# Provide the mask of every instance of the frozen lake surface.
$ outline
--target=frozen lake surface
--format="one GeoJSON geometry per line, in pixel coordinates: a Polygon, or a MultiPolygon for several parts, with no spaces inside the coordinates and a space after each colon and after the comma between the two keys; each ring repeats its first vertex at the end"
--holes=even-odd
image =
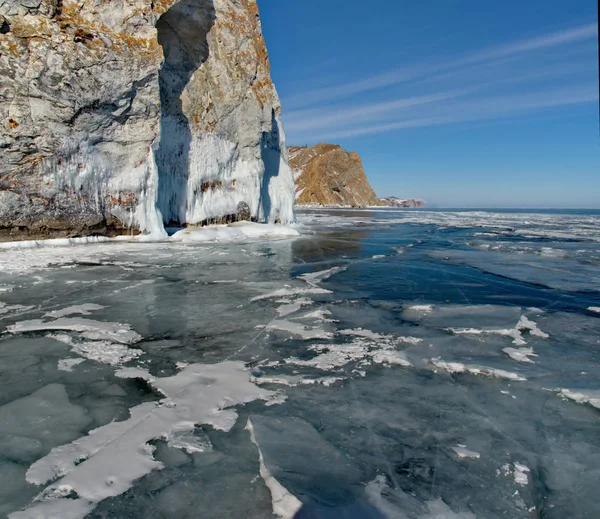
{"type": "Polygon", "coordinates": [[[417,211],[389,210],[314,210],[302,212],[294,229],[239,227],[180,235],[160,243],[114,241],[58,247],[0,248],[0,517],[23,518],[294,518],[531,518],[600,517],[600,265],[600,212],[417,211]]]}

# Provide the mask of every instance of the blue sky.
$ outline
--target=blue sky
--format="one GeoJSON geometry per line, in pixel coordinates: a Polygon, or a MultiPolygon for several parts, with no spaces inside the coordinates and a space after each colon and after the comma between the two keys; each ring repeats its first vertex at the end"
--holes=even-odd
{"type": "Polygon", "coordinates": [[[284,125],[290,146],[332,141],[361,154],[368,177],[377,194],[424,198],[431,207],[600,207],[600,142],[598,112],[598,60],[596,0],[305,0],[258,0],[274,79],[282,101],[284,125]]]}

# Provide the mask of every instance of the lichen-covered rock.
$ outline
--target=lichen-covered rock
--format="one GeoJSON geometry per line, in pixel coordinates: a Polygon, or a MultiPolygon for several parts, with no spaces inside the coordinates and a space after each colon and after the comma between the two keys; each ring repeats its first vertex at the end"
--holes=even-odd
{"type": "Polygon", "coordinates": [[[293,220],[294,189],[281,124],[279,99],[270,78],[269,64],[255,0],[54,0],[0,0],[0,238],[36,237],[120,232],[128,227],[162,235],[164,222],[198,224],[236,213],[239,201],[248,203],[252,217],[262,221],[293,220]]]}
{"type": "Polygon", "coordinates": [[[242,201],[238,203],[236,215],[238,221],[247,221],[251,220],[252,217],[250,208],[247,203],[246,203],[242,201]]]}
{"type": "Polygon", "coordinates": [[[301,205],[348,206],[359,207],[383,205],[379,200],[370,185],[364,172],[361,159],[356,152],[347,152],[337,145],[321,143],[311,147],[289,147],[290,165],[294,173],[296,188],[296,202],[301,205]]]}

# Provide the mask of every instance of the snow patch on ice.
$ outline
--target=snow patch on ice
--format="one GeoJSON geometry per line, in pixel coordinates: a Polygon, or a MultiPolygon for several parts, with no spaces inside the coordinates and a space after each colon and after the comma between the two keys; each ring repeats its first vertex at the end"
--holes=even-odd
{"type": "Polygon", "coordinates": [[[2,315],[14,312],[30,310],[34,308],[34,306],[16,305],[7,305],[6,303],[0,302],[0,315],[2,315]]]}
{"type": "Polygon", "coordinates": [[[433,311],[434,305],[430,304],[420,304],[418,305],[410,305],[405,307],[405,310],[427,314],[431,313],[433,311]]]}
{"type": "Polygon", "coordinates": [[[480,453],[467,449],[465,445],[459,445],[461,444],[458,445],[452,448],[452,449],[459,458],[469,458],[476,459],[480,458],[480,453]]]}
{"type": "Polygon", "coordinates": [[[411,367],[412,363],[407,359],[404,353],[400,351],[390,350],[380,350],[372,353],[372,357],[373,363],[380,364],[390,365],[394,364],[399,365],[405,367],[411,367]]]}
{"type": "Polygon", "coordinates": [[[498,475],[502,474],[508,476],[512,474],[514,479],[515,483],[522,486],[526,486],[529,481],[528,477],[528,473],[530,473],[530,469],[523,464],[516,462],[511,464],[507,463],[502,466],[501,469],[497,470],[496,473],[498,475]]]}
{"type": "Polygon", "coordinates": [[[135,359],[144,353],[142,350],[130,348],[126,345],[105,340],[94,341],[92,340],[82,340],[78,341],[66,334],[48,334],[47,337],[54,339],[70,346],[72,352],[82,356],[86,359],[113,366],[117,366],[135,359]]]}
{"type": "Polygon", "coordinates": [[[343,377],[329,377],[309,378],[300,376],[278,375],[271,376],[252,377],[251,381],[256,384],[261,385],[265,384],[284,385],[292,387],[303,385],[307,385],[320,384],[328,387],[337,382],[345,380],[343,377]]]}
{"type": "Polygon", "coordinates": [[[330,277],[335,274],[345,271],[347,267],[335,267],[328,269],[311,273],[302,274],[297,277],[301,279],[310,285],[315,286],[324,280],[330,277]]]}
{"type": "Polygon", "coordinates": [[[357,328],[355,329],[344,329],[337,332],[341,335],[345,335],[362,337],[374,340],[383,339],[385,338],[385,336],[367,329],[357,328]]]}
{"type": "Polygon", "coordinates": [[[331,318],[332,315],[330,311],[324,308],[320,308],[296,317],[294,318],[299,319],[311,319],[326,322],[334,322],[331,318]]]}
{"type": "Polygon", "coordinates": [[[7,331],[13,334],[40,331],[54,331],[58,330],[63,331],[68,330],[81,332],[82,336],[91,340],[106,340],[123,344],[131,344],[139,341],[143,338],[139,334],[132,330],[129,324],[114,322],[104,322],[82,318],[59,318],[53,321],[44,321],[41,319],[37,319],[26,321],[21,321],[7,327],[7,331]]]}
{"type": "Polygon", "coordinates": [[[506,329],[490,329],[468,328],[446,328],[446,330],[456,335],[472,335],[493,334],[511,337],[514,344],[522,346],[528,344],[521,333],[527,331],[530,335],[545,339],[549,338],[549,335],[541,330],[539,328],[535,322],[522,315],[514,328],[506,329]]]}
{"type": "Polygon", "coordinates": [[[300,337],[304,340],[323,339],[329,339],[333,338],[333,334],[319,327],[308,327],[302,324],[282,319],[275,319],[265,326],[267,330],[275,330],[284,331],[300,337]]]}
{"type": "Polygon", "coordinates": [[[258,451],[260,468],[260,474],[271,494],[273,513],[283,519],[292,519],[302,507],[302,503],[281,484],[272,474],[266,466],[262,452],[258,443],[256,437],[252,423],[249,418],[246,427],[250,434],[251,441],[256,445],[258,451]]]}
{"type": "Polygon", "coordinates": [[[600,410],[600,390],[585,390],[585,393],[581,390],[559,389],[558,388],[557,393],[563,398],[571,400],[577,403],[584,404],[588,404],[600,410]]]}
{"type": "Polygon", "coordinates": [[[514,348],[509,347],[502,349],[506,354],[514,360],[521,362],[533,363],[535,362],[528,357],[532,356],[538,356],[534,352],[532,348],[514,348]]]}
{"type": "Polygon", "coordinates": [[[49,505],[54,508],[57,517],[83,518],[93,506],[104,499],[122,494],[131,487],[134,481],[154,470],[164,467],[153,458],[153,449],[147,442],[159,438],[170,438],[194,429],[195,424],[205,424],[226,432],[232,428],[237,419],[237,413],[232,407],[259,399],[268,400],[275,394],[251,383],[242,362],[226,361],[213,365],[194,364],[187,366],[173,377],[157,378],[138,368],[137,374],[143,377],[157,390],[165,396],[160,402],[145,402],[130,409],[130,418],[121,422],[114,422],[94,430],[69,444],[54,448],[50,453],[31,465],[26,476],[28,482],[38,485],[57,480],[43,491],[22,515],[13,514],[14,518],[43,517],[44,511],[49,505]],[[65,498],[62,488],[77,495],[76,499],[65,498]]]}
{"type": "Polygon", "coordinates": [[[75,366],[85,361],[85,359],[81,358],[69,358],[65,359],[60,359],[58,362],[57,369],[63,371],[71,372],[75,366]]]}
{"type": "Polygon", "coordinates": [[[480,375],[517,381],[526,381],[527,379],[517,374],[503,370],[479,366],[471,366],[456,362],[451,362],[443,361],[439,357],[430,359],[432,365],[449,373],[467,373],[475,375],[480,375]]]}
{"type": "Polygon", "coordinates": [[[268,293],[253,297],[250,302],[253,302],[266,299],[281,298],[285,298],[298,295],[304,295],[313,294],[318,295],[327,294],[331,294],[331,291],[325,289],[313,287],[309,288],[300,287],[298,288],[285,287],[268,293]]]}
{"type": "Polygon", "coordinates": [[[212,225],[204,227],[194,228],[192,227],[181,230],[172,235],[170,239],[173,241],[179,241],[183,243],[228,242],[258,239],[276,239],[291,238],[299,236],[299,232],[295,229],[288,226],[272,224],[263,224],[251,222],[242,221],[224,225],[212,225]]]}
{"type": "Polygon", "coordinates": [[[413,364],[408,360],[404,352],[396,350],[396,346],[408,338],[378,334],[369,330],[357,329],[355,330],[342,330],[341,335],[353,335],[357,337],[351,342],[339,344],[316,344],[308,346],[308,350],[316,352],[316,356],[310,359],[300,359],[296,357],[285,359],[284,363],[297,366],[312,367],[321,370],[333,370],[341,368],[353,362],[361,361],[367,363],[372,362],[376,364],[391,365],[397,365],[409,368],[413,364]]]}

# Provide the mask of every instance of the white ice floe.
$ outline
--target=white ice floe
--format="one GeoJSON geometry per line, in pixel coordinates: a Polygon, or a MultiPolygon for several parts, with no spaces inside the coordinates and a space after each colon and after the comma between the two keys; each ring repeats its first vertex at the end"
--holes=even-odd
{"type": "Polygon", "coordinates": [[[277,307],[276,310],[281,317],[298,312],[301,308],[305,306],[309,306],[313,304],[313,300],[306,298],[302,297],[295,300],[286,299],[274,301],[281,304],[281,306],[277,307]]]}
{"type": "Polygon", "coordinates": [[[587,308],[588,311],[596,313],[600,313],[600,307],[597,307],[591,306],[587,308]]]}
{"type": "Polygon", "coordinates": [[[129,324],[114,322],[105,322],[82,318],[59,318],[52,321],[45,321],[38,319],[17,322],[13,325],[7,327],[7,331],[13,334],[40,331],[73,331],[80,332],[83,337],[92,340],[106,340],[123,344],[132,344],[141,340],[142,336],[132,330],[129,324]]]}
{"type": "Polygon", "coordinates": [[[383,335],[370,330],[359,328],[355,329],[349,329],[339,330],[337,334],[344,335],[362,337],[374,340],[384,339],[387,337],[383,335]]]}
{"type": "Polygon", "coordinates": [[[251,300],[251,302],[267,299],[282,298],[286,298],[299,295],[308,295],[312,294],[314,295],[331,294],[331,291],[325,289],[314,287],[309,287],[307,288],[303,287],[293,288],[289,287],[285,287],[268,293],[253,297],[251,300]]]}
{"type": "Polygon", "coordinates": [[[70,346],[72,352],[78,354],[86,359],[109,365],[116,366],[128,362],[137,358],[144,353],[142,350],[131,348],[126,345],[120,343],[103,340],[96,341],[90,340],[76,340],[68,334],[49,334],[46,336],[70,346]]]}
{"type": "Polygon", "coordinates": [[[301,279],[310,285],[315,286],[322,281],[329,278],[333,275],[346,270],[346,267],[334,267],[329,269],[310,273],[303,274],[298,276],[299,279],[301,279]]]}
{"type": "Polygon", "coordinates": [[[297,336],[304,340],[325,339],[329,339],[333,338],[333,333],[325,331],[325,330],[319,327],[309,327],[302,324],[282,319],[275,319],[265,326],[267,330],[277,330],[284,331],[297,336]]]}
{"type": "Polygon", "coordinates": [[[540,330],[536,323],[523,315],[517,324],[516,328],[521,331],[527,330],[529,333],[531,335],[546,339],[550,337],[548,334],[540,330]]]}
{"type": "Polygon", "coordinates": [[[526,381],[527,379],[517,374],[503,370],[479,366],[471,366],[456,362],[451,362],[443,361],[439,357],[430,359],[432,365],[449,373],[467,373],[475,375],[480,375],[517,381],[526,381]]]}
{"type": "Polygon", "coordinates": [[[302,503],[281,484],[272,474],[265,464],[263,455],[257,440],[251,420],[249,418],[246,427],[250,434],[251,441],[256,445],[259,454],[260,474],[271,494],[273,513],[283,519],[292,519],[302,507],[302,503]]]}
{"type": "Polygon", "coordinates": [[[271,376],[250,377],[252,382],[259,385],[267,384],[282,385],[293,387],[304,385],[323,385],[328,387],[337,382],[345,380],[343,377],[328,377],[310,378],[301,376],[289,375],[275,375],[271,376]]]}
{"type": "Polygon", "coordinates": [[[533,363],[535,362],[528,357],[532,356],[538,356],[534,352],[532,348],[514,348],[509,347],[502,349],[506,354],[514,360],[521,362],[533,363]]]}
{"type": "Polygon", "coordinates": [[[351,362],[361,360],[367,355],[369,350],[363,342],[354,342],[353,343],[329,345],[313,345],[308,347],[309,350],[321,352],[312,359],[305,360],[294,357],[283,360],[287,364],[301,366],[312,367],[322,370],[333,370],[342,367],[351,362]]]}
{"type": "Polygon", "coordinates": [[[528,477],[528,473],[530,473],[530,469],[522,463],[516,462],[511,464],[507,463],[502,466],[501,468],[496,470],[496,474],[498,475],[502,474],[506,476],[513,475],[514,480],[516,484],[523,486],[527,485],[529,481],[528,477]]]}
{"type": "Polygon", "coordinates": [[[105,307],[101,305],[90,303],[84,303],[86,304],[70,306],[59,310],[50,311],[43,315],[45,317],[58,318],[67,316],[75,314],[86,315],[90,315],[91,312],[103,309],[105,307]]]}
{"type": "Polygon", "coordinates": [[[506,329],[484,328],[485,329],[473,328],[455,328],[451,327],[445,329],[456,335],[472,335],[493,334],[511,337],[514,344],[522,346],[528,344],[523,336],[523,332],[527,331],[531,336],[535,336],[541,338],[546,339],[550,336],[541,330],[539,328],[535,322],[522,315],[514,328],[506,329]]]}
{"type": "Polygon", "coordinates": [[[324,308],[319,308],[313,311],[294,317],[297,319],[309,319],[326,322],[334,322],[331,318],[332,314],[330,311],[324,308]]]}
{"type": "Polygon", "coordinates": [[[302,305],[296,302],[297,303],[287,303],[280,306],[276,308],[277,313],[282,317],[296,312],[301,309],[302,305]]]}
{"type": "Polygon", "coordinates": [[[411,367],[412,363],[408,360],[403,352],[399,351],[386,349],[382,349],[371,353],[372,360],[374,364],[395,365],[399,365],[405,367],[411,367]]]}
{"type": "Polygon", "coordinates": [[[73,371],[73,368],[86,360],[83,358],[68,358],[66,359],[60,359],[57,366],[58,370],[70,372],[73,371]]]}
{"type": "Polygon", "coordinates": [[[585,392],[581,390],[557,389],[557,393],[562,397],[573,401],[582,404],[588,404],[600,410],[600,390],[585,390],[585,392]]]}
{"type": "Polygon", "coordinates": [[[428,314],[432,312],[433,312],[434,306],[431,304],[419,304],[417,305],[409,305],[404,307],[404,311],[408,311],[414,313],[428,314]]]}
{"type": "Polygon", "coordinates": [[[480,453],[467,449],[465,445],[459,444],[456,446],[451,448],[459,458],[469,458],[476,459],[480,458],[480,453]]]}
{"type": "Polygon", "coordinates": [[[338,331],[338,334],[343,335],[362,337],[369,339],[382,341],[385,346],[390,346],[392,342],[399,343],[404,343],[414,345],[421,343],[423,339],[415,337],[405,336],[396,336],[380,334],[372,331],[360,328],[348,329],[338,331]]]}
{"type": "Polygon", "coordinates": [[[294,357],[283,360],[287,364],[308,367],[313,367],[320,370],[333,370],[341,368],[353,362],[370,363],[388,365],[397,365],[405,367],[412,366],[405,353],[396,349],[397,345],[407,340],[414,339],[418,338],[397,337],[390,335],[384,335],[360,328],[353,330],[343,330],[338,333],[357,337],[352,342],[339,344],[316,344],[309,346],[308,350],[317,352],[316,356],[310,359],[301,359],[294,357]]]}
{"type": "Polygon", "coordinates": [[[170,239],[173,241],[179,241],[185,243],[224,242],[229,242],[253,239],[276,239],[291,238],[299,236],[299,232],[291,227],[282,225],[268,224],[264,224],[242,221],[224,225],[214,225],[196,228],[186,228],[175,233],[170,239]]]}
{"type": "Polygon", "coordinates": [[[16,304],[17,305],[9,305],[5,303],[1,302],[0,303],[0,315],[22,311],[25,311],[30,310],[34,308],[34,306],[28,306],[16,304]]]}
{"type": "Polygon", "coordinates": [[[98,502],[121,494],[130,488],[135,480],[164,466],[153,458],[153,448],[147,442],[159,438],[170,439],[203,424],[209,425],[218,430],[229,431],[237,421],[237,413],[232,407],[259,399],[269,400],[275,393],[253,385],[242,362],[227,361],[213,365],[191,364],[172,377],[156,378],[141,369],[125,371],[123,376],[142,376],[165,397],[159,402],[145,402],[130,409],[130,418],[121,422],[111,422],[68,444],[56,448],[30,466],[26,476],[28,482],[39,485],[51,482],[32,503],[29,508],[11,515],[11,519],[20,519],[46,517],[47,508],[51,506],[55,517],[76,519],[83,518],[98,502]]]}

